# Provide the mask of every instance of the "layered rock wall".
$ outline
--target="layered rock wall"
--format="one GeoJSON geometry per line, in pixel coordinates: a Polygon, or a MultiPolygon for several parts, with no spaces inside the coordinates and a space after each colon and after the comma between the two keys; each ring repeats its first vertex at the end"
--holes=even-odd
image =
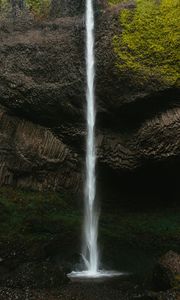
{"type": "MultiPolygon", "coordinates": [[[[1,113],[0,184],[7,184],[21,186],[26,186],[36,189],[51,189],[56,190],[60,188],[77,190],[81,184],[85,147],[86,128],[85,115],[86,102],[85,97],[85,42],[84,1],[61,1],[57,3],[53,0],[46,15],[37,7],[33,11],[28,3],[21,7],[18,3],[2,17],[1,11],[0,34],[0,95],[1,113]]],[[[150,163],[169,161],[179,161],[180,149],[179,135],[180,131],[178,86],[159,80],[158,76],[142,82],[142,73],[134,74],[127,70],[120,70],[118,57],[114,47],[114,35],[121,37],[123,31],[119,19],[120,14],[125,8],[131,10],[135,9],[135,2],[127,1],[111,5],[106,1],[98,1],[96,8],[96,92],[97,114],[97,148],[98,164],[112,170],[131,172],[150,163]]]]}

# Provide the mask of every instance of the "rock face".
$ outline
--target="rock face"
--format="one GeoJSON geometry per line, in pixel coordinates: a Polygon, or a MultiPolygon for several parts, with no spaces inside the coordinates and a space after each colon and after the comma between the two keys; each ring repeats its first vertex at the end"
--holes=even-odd
{"type": "Polygon", "coordinates": [[[172,251],[170,251],[164,255],[159,261],[154,270],[153,277],[153,282],[155,287],[159,290],[167,290],[176,287],[177,289],[180,285],[180,255],[172,251]]]}
{"type": "MultiPolygon", "coordinates": [[[[84,37],[85,33],[84,14],[84,1],[58,1],[54,0],[51,4],[48,17],[39,17],[33,14],[33,10],[20,7],[16,2],[16,14],[12,12],[1,18],[0,33],[0,65],[1,69],[0,82],[1,123],[0,132],[1,143],[0,150],[0,184],[8,184],[18,186],[25,186],[37,189],[56,189],[60,188],[77,190],[81,183],[81,176],[84,158],[85,128],[85,70],[84,37]]],[[[120,73],[116,65],[116,55],[114,51],[112,41],[115,34],[121,35],[122,29],[119,23],[119,15],[125,4],[111,6],[105,1],[98,1],[96,9],[96,62],[97,66],[96,87],[97,113],[97,153],[99,166],[120,172],[131,172],[150,163],[175,161],[179,161],[180,149],[180,112],[177,87],[168,85],[153,78],[144,84],[140,84],[141,76],[134,78],[129,72],[120,73]]],[[[134,9],[134,4],[130,0],[126,5],[129,9],[134,9]]]]}
{"type": "Polygon", "coordinates": [[[1,184],[15,185],[21,187],[27,187],[40,190],[47,189],[58,190],[62,188],[68,188],[77,191],[79,187],[80,179],[77,170],[78,155],[75,153],[46,128],[18,118],[14,116],[11,116],[1,109],[0,114],[0,128],[1,132],[0,137],[0,156],[1,166],[0,170],[1,184]]]}

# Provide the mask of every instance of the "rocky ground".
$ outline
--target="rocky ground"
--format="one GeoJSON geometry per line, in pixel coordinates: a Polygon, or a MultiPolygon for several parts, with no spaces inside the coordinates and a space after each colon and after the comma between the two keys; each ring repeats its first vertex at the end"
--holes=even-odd
{"type": "Polygon", "coordinates": [[[43,289],[45,290],[34,290],[29,288],[21,289],[0,288],[0,300],[16,300],[14,299],[22,300],[98,300],[102,298],[104,300],[134,300],[138,299],[143,300],[180,300],[180,291],[170,291],[158,293],[145,291],[147,292],[138,291],[138,288],[136,287],[129,289],[126,285],[126,289],[125,291],[121,284],[117,287],[110,286],[109,284],[103,284],[99,285],[93,284],[69,284],[60,288],[61,289],[51,290],[43,289]]]}
{"type": "Polygon", "coordinates": [[[82,217],[80,208],[72,195],[60,193],[43,193],[3,187],[0,192],[0,206],[1,210],[0,229],[0,300],[17,299],[41,299],[46,300],[54,299],[84,300],[101,299],[131,299],[161,299],[170,300],[178,299],[177,285],[174,284],[174,277],[178,283],[176,269],[179,273],[179,256],[171,252],[158,262],[154,276],[154,282],[170,290],[159,293],[151,293],[144,291],[151,288],[152,272],[159,256],[171,249],[179,252],[179,219],[178,209],[166,208],[154,211],[152,208],[143,212],[135,209],[131,210],[116,206],[116,213],[113,207],[106,204],[103,208],[100,224],[100,242],[103,260],[105,268],[111,268],[132,272],[133,276],[115,282],[96,284],[74,284],[68,282],[66,274],[72,270],[80,260],[79,254],[80,250],[80,237],[82,217]],[[168,275],[162,277],[159,273],[168,275]],[[172,290],[175,285],[176,290],[172,290]],[[169,271],[165,272],[167,267],[169,271]]]}
{"type": "Polygon", "coordinates": [[[51,290],[36,290],[28,289],[20,290],[16,289],[0,288],[1,300],[12,300],[16,299],[23,300],[98,300],[102,298],[105,300],[111,300],[109,299],[118,300],[124,300],[129,299],[127,293],[123,292],[118,288],[112,288],[107,285],[94,285],[90,284],[88,285],[80,284],[82,285],[74,284],[69,284],[69,285],[61,288],[61,289],[53,291],[51,290]]]}

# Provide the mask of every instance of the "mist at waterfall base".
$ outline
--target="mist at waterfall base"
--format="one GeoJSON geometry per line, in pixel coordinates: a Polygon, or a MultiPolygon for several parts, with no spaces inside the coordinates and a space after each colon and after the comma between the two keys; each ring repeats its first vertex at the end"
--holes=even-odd
{"type": "Polygon", "coordinates": [[[95,121],[96,117],[95,106],[95,93],[94,89],[95,67],[94,42],[94,17],[93,0],[86,0],[86,69],[87,89],[86,93],[87,111],[86,115],[87,121],[87,129],[86,152],[86,178],[85,187],[84,210],[83,237],[82,255],[84,270],[80,271],[74,271],[67,275],[71,280],[75,281],[89,279],[105,279],[119,276],[124,274],[119,272],[113,271],[108,271],[100,270],[100,265],[98,247],[98,232],[99,214],[96,205],[96,176],[95,172],[96,162],[95,139],[95,121]]]}

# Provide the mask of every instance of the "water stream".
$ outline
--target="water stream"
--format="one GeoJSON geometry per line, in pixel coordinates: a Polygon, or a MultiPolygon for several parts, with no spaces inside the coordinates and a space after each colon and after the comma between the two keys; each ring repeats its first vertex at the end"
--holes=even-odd
{"type": "Polygon", "coordinates": [[[94,86],[95,68],[94,45],[94,20],[93,5],[92,0],[87,0],[86,5],[86,65],[87,87],[86,95],[87,107],[87,126],[86,159],[86,172],[85,195],[85,201],[84,205],[85,209],[84,216],[84,237],[82,253],[86,269],[90,273],[97,273],[99,266],[99,259],[97,242],[98,230],[98,220],[99,216],[95,205],[96,187],[95,166],[96,162],[95,143],[95,97],[94,86]]]}
{"type": "Polygon", "coordinates": [[[73,272],[67,275],[72,279],[77,278],[97,278],[117,276],[121,275],[122,273],[115,272],[111,271],[104,271],[100,270],[100,265],[98,247],[98,227],[99,215],[96,203],[96,176],[95,172],[96,162],[95,137],[95,120],[96,116],[95,109],[95,91],[94,87],[95,71],[95,64],[94,41],[94,15],[93,0],[86,0],[86,71],[87,87],[86,96],[87,108],[86,112],[87,126],[86,151],[86,180],[85,185],[84,208],[83,238],[82,256],[84,263],[84,271],[77,272],[73,272]]]}

